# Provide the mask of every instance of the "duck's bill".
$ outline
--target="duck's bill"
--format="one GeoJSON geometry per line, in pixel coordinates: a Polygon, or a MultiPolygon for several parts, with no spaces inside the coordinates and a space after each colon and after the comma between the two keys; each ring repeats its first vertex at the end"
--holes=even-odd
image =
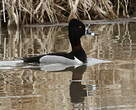
{"type": "Polygon", "coordinates": [[[85,34],[85,35],[89,35],[94,36],[98,34],[96,33],[91,31],[87,28],[86,27],[85,34]]]}

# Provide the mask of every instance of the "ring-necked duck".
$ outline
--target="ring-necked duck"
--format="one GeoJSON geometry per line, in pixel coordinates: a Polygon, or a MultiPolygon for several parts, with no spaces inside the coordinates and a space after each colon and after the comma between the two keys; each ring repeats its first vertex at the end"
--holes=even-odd
{"type": "Polygon", "coordinates": [[[47,54],[36,56],[25,58],[23,58],[23,61],[27,63],[45,63],[50,64],[55,63],[70,64],[70,65],[83,64],[87,62],[87,57],[85,52],[83,48],[82,47],[81,43],[80,38],[86,34],[86,31],[85,26],[80,20],[76,19],[71,19],[69,22],[68,28],[69,34],[69,39],[71,44],[72,50],[70,53],[63,53],[65,52],[57,53],[53,53],[47,54]]]}

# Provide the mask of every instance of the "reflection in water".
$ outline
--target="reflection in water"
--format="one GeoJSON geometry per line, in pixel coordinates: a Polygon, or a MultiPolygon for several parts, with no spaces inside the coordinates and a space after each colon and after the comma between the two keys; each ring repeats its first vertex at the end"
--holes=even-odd
{"type": "Polygon", "coordinates": [[[78,81],[78,80],[82,80],[83,75],[84,71],[85,73],[86,67],[85,65],[82,66],[77,68],[72,71],[73,75],[72,73],[72,81],[70,85],[70,92],[71,102],[74,103],[79,103],[84,102],[84,97],[87,96],[86,89],[85,91],[85,86],[81,84],[82,83],[78,81]],[[77,81],[74,82],[74,80],[77,80],[77,81]]]}
{"type": "MultiPolygon", "coordinates": [[[[99,33],[99,35],[92,37],[86,37],[82,38],[82,43],[88,57],[106,60],[112,60],[112,63],[108,63],[86,66],[66,68],[65,71],[53,72],[48,72],[37,69],[29,69],[14,68],[10,70],[6,69],[0,70],[0,109],[10,110],[14,109],[21,110],[42,110],[46,109],[51,110],[62,110],[66,109],[70,110],[85,109],[95,110],[99,109],[104,110],[132,110],[136,109],[136,74],[135,76],[136,68],[136,36],[136,27],[134,23],[128,24],[96,25],[95,27],[91,27],[94,32],[99,33]]],[[[40,54],[52,52],[69,51],[71,50],[67,36],[67,27],[56,27],[44,28],[24,28],[20,30],[11,29],[5,30],[3,28],[0,37],[0,60],[12,60],[35,54],[40,54]]]]}

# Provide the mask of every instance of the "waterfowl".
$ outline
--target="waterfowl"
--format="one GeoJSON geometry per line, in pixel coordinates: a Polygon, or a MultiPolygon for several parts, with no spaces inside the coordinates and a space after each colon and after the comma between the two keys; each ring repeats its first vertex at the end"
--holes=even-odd
{"type": "Polygon", "coordinates": [[[37,56],[27,57],[28,58],[23,58],[23,61],[26,63],[45,63],[50,64],[55,63],[70,64],[70,65],[77,64],[83,64],[87,62],[87,56],[83,48],[82,47],[81,43],[80,38],[86,34],[85,26],[80,20],[76,19],[72,19],[69,21],[68,30],[69,36],[69,40],[71,45],[72,51],[68,53],[63,52],[59,53],[55,53],[45,54],[37,56]]]}

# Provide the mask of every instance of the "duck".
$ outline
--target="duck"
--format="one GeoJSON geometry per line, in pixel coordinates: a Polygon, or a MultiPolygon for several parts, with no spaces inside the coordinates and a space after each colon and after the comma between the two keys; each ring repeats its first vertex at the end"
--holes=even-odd
{"type": "Polygon", "coordinates": [[[68,28],[68,35],[71,46],[71,51],[67,53],[68,52],[63,52],[44,54],[36,56],[20,58],[18,58],[12,61],[0,61],[0,70],[3,69],[13,69],[19,67],[19,68],[28,69],[35,69],[47,71],[52,71],[50,72],[56,71],[54,72],[63,71],[67,71],[75,69],[81,66],[91,66],[102,63],[108,63],[113,62],[108,60],[104,60],[93,58],[87,58],[87,56],[84,49],[83,48],[81,44],[81,39],[82,37],[87,35],[88,36],[93,36],[97,34],[95,33],[90,31],[81,20],[74,18],[73,18],[69,21],[68,28]]]}
{"type": "Polygon", "coordinates": [[[23,58],[23,62],[26,63],[38,63],[53,64],[58,63],[72,65],[77,65],[75,64],[81,65],[87,63],[87,56],[84,49],[83,48],[81,44],[81,37],[86,36],[84,35],[89,34],[91,33],[87,33],[85,25],[81,20],[73,18],[73,19],[70,20],[68,26],[68,35],[72,50],[70,51],[72,52],[62,52],[54,53],[44,54],[36,56],[28,57],[23,58]]]}

